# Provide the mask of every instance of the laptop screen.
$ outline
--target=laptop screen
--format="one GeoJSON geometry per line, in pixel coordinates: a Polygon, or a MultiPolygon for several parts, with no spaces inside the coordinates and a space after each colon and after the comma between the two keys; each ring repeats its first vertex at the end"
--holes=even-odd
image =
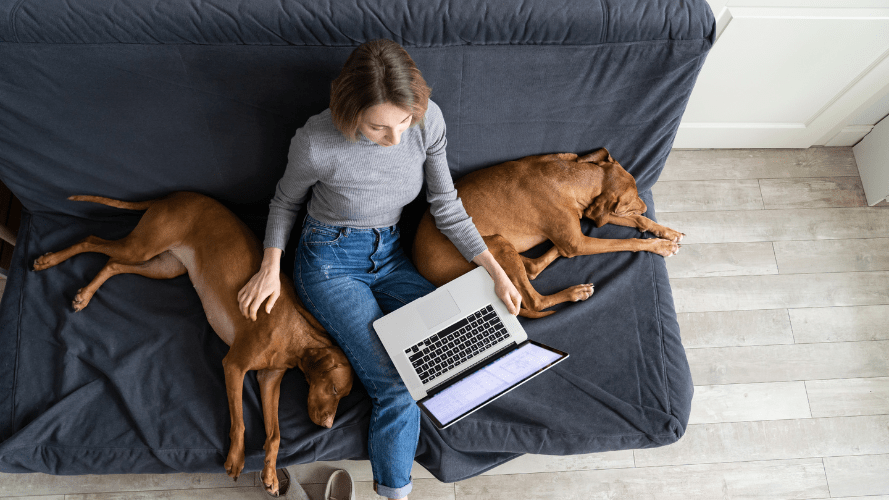
{"type": "Polygon", "coordinates": [[[444,427],[466,415],[527,380],[568,356],[564,353],[533,342],[526,342],[522,345],[433,395],[421,401],[420,405],[444,427]]]}

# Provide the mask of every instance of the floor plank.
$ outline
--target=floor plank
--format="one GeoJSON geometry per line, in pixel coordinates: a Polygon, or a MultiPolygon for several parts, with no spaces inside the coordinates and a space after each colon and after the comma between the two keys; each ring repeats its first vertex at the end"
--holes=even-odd
{"type": "Polygon", "coordinates": [[[655,200],[657,213],[694,211],[751,210],[760,210],[764,208],[759,182],[755,179],[747,180],[678,181],[659,181],[652,188],[652,193],[655,200]]]}
{"type": "Polygon", "coordinates": [[[788,312],[796,342],[801,343],[857,341],[878,340],[889,340],[889,328],[887,328],[887,318],[889,318],[889,305],[875,305],[871,306],[807,308],[791,309],[788,312]]]}
{"type": "Polygon", "coordinates": [[[688,349],[714,347],[725,347],[758,345],[791,344],[795,341],[788,312],[784,309],[773,310],[723,311],[696,313],[679,313],[677,317],[684,346],[688,349]]]}
{"type": "Polygon", "coordinates": [[[831,497],[831,500],[889,500],[889,495],[882,495],[878,496],[874,496],[842,497],[844,498],[831,497]]]}
{"type": "Polygon", "coordinates": [[[751,243],[704,244],[682,245],[678,254],[665,260],[670,278],[679,278],[717,276],[759,275],[778,274],[778,266],[776,261],[772,242],[755,242],[751,243]]]}
{"type": "Polygon", "coordinates": [[[673,150],[667,160],[659,181],[690,180],[790,178],[798,177],[859,176],[852,148],[774,149],[763,149],[673,150]]]}
{"type": "Polygon", "coordinates": [[[824,463],[831,495],[840,496],[889,495],[889,455],[873,455],[871,456],[825,457],[824,463]]]}
{"type": "Polygon", "coordinates": [[[65,496],[65,500],[269,500],[269,496],[261,487],[239,487],[233,488],[185,489],[181,490],[170,489],[154,491],[122,491],[84,494],[70,494],[65,496]]]}
{"type": "Polygon", "coordinates": [[[805,383],[813,417],[826,417],[889,414],[889,378],[885,377],[871,378],[809,381],[805,383]]]}
{"type": "Polygon", "coordinates": [[[0,474],[0,497],[34,495],[72,494],[121,491],[178,490],[209,488],[218,489],[242,487],[246,484],[253,485],[255,472],[242,474],[239,482],[235,482],[224,473],[214,474],[141,474],[58,476],[38,473],[26,474],[0,474]]]}
{"type": "Polygon", "coordinates": [[[844,417],[689,425],[683,438],[675,444],[666,447],[640,450],[635,451],[637,467],[647,467],[692,464],[743,462],[763,460],[796,459],[819,457],[889,454],[889,415],[873,416],[844,417]]]}
{"type": "Polygon", "coordinates": [[[716,423],[750,421],[811,418],[805,382],[794,382],[695,386],[690,419],[688,424],[716,423]]]}
{"type": "Polygon", "coordinates": [[[5,497],[1,497],[5,500],[65,500],[65,495],[49,495],[47,496],[27,496],[5,497]]]}
{"type": "Polygon", "coordinates": [[[690,312],[798,308],[841,306],[876,305],[889,304],[889,272],[808,274],[759,276],[712,277],[671,279],[676,309],[679,313],[690,312]]]}
{"type": "Polygon", "coordinates": [[[866,207],[867,203],[863,187],[860,179],[857,174],[851,177],[829,177],[794,179],[760,179],[760,183],[764,208],[769,209],[825,208],[834,207],[866,207]]]}
{"type": "Polygon", "coordinates": [[[873,239],[800,241],[780,241],[773,244],[778,268],[782,274],[807,273],[816,270],[821,273],[875,271],[889,270],[889,238],[877,238],[873,239]]]}
{"type": "Polygon", "coordinates": [[[481,476],[456,483],[457,499],[462,500],[539,500],[556,498],[578,500],[635,499],[672,500],[712,500],[716,498],[735,498],[771,500],[798,498],[828,498],[829,494],[820,459],[741,463],[592,471],[514,476],[503,478],[481,476]]]}
{"type": "Polygon", "coordinates": [[[505,475],[562,472],[581,470],[610,469],[630,468],[634,467],[634,459],[632,450],[616,451],[581,455],[557,456],[551,456],[530,454],[521,456],[484,473],[483,475],[505,475]]]}
{"type": "Polygon", "coordinates": [[[685,233],[682,244],[802,240],[876,238],[889,238],[889,209],[868,207],[864,208],[832,208],[748,211],[680,212],[657,214],[658,223],[685,233]]]}
{"type": "Polygon", "coordinates": [[[798,381],[827,379],[889,377],[889,341],[863,342],[735,347],[699,349],[688,349],[687,355],[695,385],[711,385],[798,381]]]}

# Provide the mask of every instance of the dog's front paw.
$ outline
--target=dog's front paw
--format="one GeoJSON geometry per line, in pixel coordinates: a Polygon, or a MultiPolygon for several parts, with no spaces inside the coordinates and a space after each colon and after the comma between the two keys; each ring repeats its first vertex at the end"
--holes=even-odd
{"type": "Polygon", "coordinates": [[[277,497],[280,493],[280,487],[276,470],[273,466],[266,464],[261,474],[263,484],[267,492],[271,495],[277,497]]]}
{"type": "Polygon", "coordinates": [[[86,292],[85,293],[84,289],[79,289],[72,303],[75,312],[78,312],[82,310],[87,306],[91,299],[94,293],[86,292]]]}
{"type": "Polygon", "coordinates": [[[245,465],[245,460],[243,452],[238,453],[234,450],[230,450],[226,461],[224,465],[227,475],[235,480],[233,481],[237,481],[245,465]]]}
{"type": "Polygon", "coordinates": [[[35,259],[33,266],[34,271],[41,271],[53,266],[57,264],[52,257],[54,255],[50,252],[47,253],[35,259]]]}
{"type": "Polygon", "coordinates": [[[665,257],[676,255],[679,251],[680,245],[673,241],[665,239],[652,239],[650,240],[652,248],[649,251],[665,257]]]}
{"type": "Polygon", "coordinates": [[[667,227],[662,227],[661,230],[656,232],[655,235],[660,238],[672,241],[672,242],[677,243],[682,240],[685,234],[667,227]]]}
{"type": "Polygon", "coordinates": [[[569,295],[572,301],[576,302],[586,300],[592,296],[594,292],[594,284],[581,284],[573,287],[569,289],[569,295]]]}

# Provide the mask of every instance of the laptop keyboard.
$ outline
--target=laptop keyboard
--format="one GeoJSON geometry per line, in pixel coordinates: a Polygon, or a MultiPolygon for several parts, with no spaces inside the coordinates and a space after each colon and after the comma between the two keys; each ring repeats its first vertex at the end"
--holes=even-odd
{"type": "Polygon", "coordinates": [[[441,374],[461,364],[474,355],[484,351],[508,336],[508,332],[493,309],[493,305],[488,305],[445,329],[429,337],[405,350],[414,368],[424,384],[441,374]]]}

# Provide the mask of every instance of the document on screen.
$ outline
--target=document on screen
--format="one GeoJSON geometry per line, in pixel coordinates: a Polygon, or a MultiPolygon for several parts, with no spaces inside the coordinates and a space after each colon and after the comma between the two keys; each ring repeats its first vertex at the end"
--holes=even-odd
{"type": "Polygon", "coordinates": [[[565,356],[530,343],[523,346],[509,353],[450,386],[423,402],[424,406],[444,425],[486,403],[512,388],[531,378],[539,372],[565,356]]]}

